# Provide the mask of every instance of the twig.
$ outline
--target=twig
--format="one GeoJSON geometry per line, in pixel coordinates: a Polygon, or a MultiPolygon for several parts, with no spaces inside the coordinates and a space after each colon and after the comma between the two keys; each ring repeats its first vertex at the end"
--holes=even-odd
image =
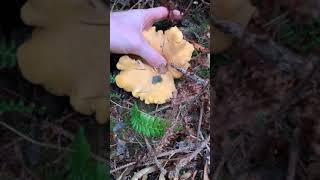
{"type": "Polygon", "coordinates": [[[6,123],[2,121],[0,121],[0,125],[1,125],[6,128],[13,132],[24,139],[32,143],[40,146],[49,148],[58,150],[62,151],[61,150],[71,151],[72,150],[68,148],[64,148],[56,145],[45,143],[40,142],[33,139],[23,134],[6,123]]]}
{"type": "Polygon", "coordinates": [[[134,176],[130,179],[132,180],[136,180],[140,179],[143,175],[146,175],[156,171],[158,169],[154,166],[150,167],[148,167],[141,170],[134,174],[134,176]]]}
{"type": "MultiPolygon", "coordinates": [[[[153,158],[157,166],[160,170],[162,175],[164,176],[168,173],[167,172],[158,160],[156,156],[153,157],[153,158]]],[[[154,153],[154,151],[151,146],[148,140],[146,139],[148,138],[144,138],[148,149],[151,154],[153,155],[154,153]]]]}
{"type": "Polygon", "coordinates": [[[171,105],[165,105],[167,106],[163,106],[149,113],[151,115],[153,115],[159,112],[167,109],[171,107],[171,105]]]}
{"type": "Polygon", "coordinates": [[[157,157],[157,158],[165,156],[172,155],[183,152],[192,151],[190,150],[194,149],[194,145],[189,145],[191,146],[188,146],[181,148],[168,151],[161,153],[155,156],[157,157]]]}
{"type": "Polygon", "coordinates": [[[208,163],[207,160],[204,167],[204,171],[203,180],[210,180],[208,173],[208,163]]]}
{"type": "Polygon", "coordinates": [[[179,107],[179,112],[178,112],[176,117],[175,119],[172,123],[171,128],[170,126],[161,140],[160,139],[159,145],[156,149],[156,152],[160,152],[163,148],[166,144],[167,146],[169,136],[171,136],[173,134],[174,130],[175,127],[177,126],[179,119],[181,111],[180,106],[179,107]]]}
{"type": "Polygon", "coordinates": [[[201,132],[201,128],[203,116],[204,108],[204,102],[202,102],[201,109],[200,110],[200,114],[198,126],[197,133],[197,140],[199,140],[200,135],[203,141],[203,139],[204,139],[201,132]]]}
{"type": "Polygon", "coordinates": [[[121,108],[129,110],[132,110],[130,108],[126,107],[123,106],[117,103],[112,100],[110,100],[110,102],[121,108]]]}
{"type": "Polygon", "coordinates": [[[294,131],[294,136],[292,140],[293,142],[291,143],[289,159],[288,166],[288,174],[286,180],[294,180],[295,178],[296,172],[296,168],[298,160],[299,145],[298,138],[299,140],[299,135],[300,133],[298,128],[297,127],[294,131]]]}
{"type": "Polygon", "coordinates": [[[195,151],[189,156],[181,160],[180,161],[178,165],[176,167],[174,180],[178,180],[178,177],[181,169],[189,162],[193,159],[206,147],[210,140],[210,136],[205,139],[207,140],[205,140],[200,144],[202,145],[195,150],[197,151],[195,151]]]}
{"type": "MultiPolygon", "coordinates": [[[[52,144],[40,142],[29,137],[20,132],[6,123],[2,121],[0,121],[0,125],[1,125],[24,139],[29,142],[33,144],[37,145],[41,147],[47,147],[45,148],[55,149],[61,151],[74,152],[74,150],[70,148],[66,147],[62,147],[52,144]]],[[[105,163],[108,161],[99,156],[92,153],[91,154],[92,158],[93,158],[98,161],[105,163]]]]}
{"type": "Polygon", "coordinates": [[[132,166],[137,164],[137,162],[133,162],[129,163],[114,169],[110,171],[110,173],[114,173],[125,168],[132,166]]]}
{"type": "Polygon", "coordinates": [[[205,1],[206,0],[201,0],[202,3],[206,5],[210,5],[210,3],[205,1]]]}
{"type": "Polygon", "coordinates": [[[213,178],[213,180],[219,180],[219,174],[224,166],[224,165],[226,161],[224,157],[223,157],[221,161],[220,161],[218,166],[214,173],[213,178]]]}
{"type": "Polygon", "coordinates": [[[113,12],[114,11],[114,7],[117,5],[119,0],[116,0],[112,6],[110,12],[113,12]]]}
{"type": "MultiPolygon", "coordinates": [[[[296,53],[293,52],[287,48],[283,46],[278,44],[274,41],[266,36],[257,35],[252,33],[246,32],[244,27],[237,23],[221,20],[217,20],[215,17],[211,16],[210,19],[211,24],[220,31],[231,36],[231,37],[242,40],[243,44],[247,46],[252,48],[262,56],[265,61],[269,60],[270,62],[274,64],[282,71],[299,77],[303,76],[305,69],[300,67],[304,67],[305,62],[304,62],[302,57],[296,53]]],[[[319,62],[319,58],[315,55],[311,55],[310,62],[309,60],[311,66],[316,66],[319,62]]]]}
{"type": "Polygon", "coordinates": [[[176,69],[190,79],[191,79],[197,82],[197,84],[201,84],[204,85],[208,83],[207,81],[194,74],[192,74],[189,72],[187,72],[187,70],[181,68],[173,64],[171,64],[172,67],[176,69]]]}
{"type": "Polygon", "coordinates": [[[38,176],[33,173],[26,164],[23,157],[23,152],[22,154],[20,146],[16,144],[14,150],[17,156],[17,157],[21,164],[23,168],[33,179],[37,180],[41,180],[38,176]]]}
{"type": "MultiPolygon", "coordinates": [[[[169,151],[161,153],[155,156],[158,158],[166,156],[172,155],[183,152],[191,151],[194,147],[195,146],[189,146],[185,147],[169,151]]],[[[109,172],[113,173],[123,169],[137,164],[137,162],[132,162],[130,163],[129,163],[114,169],[109,172]]],[[[150,158],[145,161],[147,162],[151,160],[150,158]]],[[[162,160],[161,160],[159,161],[164,161],[162,160]]]]}
{"type": "Polygon", "coordinates": [[[180,102],[183,103],[193,102],[193,103],[200,98],[206,91],[205,90],[209,87],[210,83],[208,83],[203,87],[205,88],[202,88],[201,92],[196,95],[189,98],[185,99],[182,101],[180,102]]]}
{"type": "Polygon", "coordinates": [[[197,174],[197,172],[199,171],[195,170],[192,176],[192,180],[195,180],[195,178],[197,174]]]}
{"type": "MultiPolygon", "coordinates": [[[[132,109],[121,105],[117,103],[112,100],[110,100],[110,102],[121,108],[129,110],[130,110],[132,109]]],[[[140,110],[138,110],[139,112],[144,113],[146,113],[140,110]]],[[[132,105],[131,102],[130,104],[132,105]]],[[[129,103],[129,102],[128,101],[128,103],[129,103]]]]}
{"type": "Polygon", "coordinates": [[[139,0],[138,2],[133,5],[130,9],[131,11],[134,7],[135,9],[135,6],[139,5],[142,1],[143,0],[139,0]]]}
{"type": "Polygon", "coordinates": [[[127,170],[128,172],[128,168],[127,168],[120,174],[121,175],[117,177],[117,180],[122,180],[123,178],[124,175],[125,177],[128,173],[127,170]]]}
{"type": "Polygon", "coordinates": [[[263,25],[263,28],[267,28],[267,27],[272,25],[275,24],[280,21],[280,22],[283,21],[284,18],[287,18],[288,14],[288,11],[285,11],[284,13],[280,15],[273,19],[272,19],[268,22],[263,25]]]}
{"type": "Polygon", "coordinates": [[[190,0],[186,9],[183,13],[184,13],[184,17],[185,17],[189,14],[190,8],[193,3],[193,0],[190,0]]]}

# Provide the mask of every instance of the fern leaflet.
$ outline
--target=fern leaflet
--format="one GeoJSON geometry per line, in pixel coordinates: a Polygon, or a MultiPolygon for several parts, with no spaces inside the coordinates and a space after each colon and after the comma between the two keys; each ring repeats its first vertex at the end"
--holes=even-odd
{"type": "Polygon", "coordinates": [[[134,105],[131,111],[131,119],[130,119],[132,126],[134,129],[136,131],[148,137],[160,137],[164,135],[165,131],[169,126],[169,124],[165,119],[158,117],[152,116],[150,115],[140,111],[137,105],[134,105]]]}
{"type": "Polygon", "coordinates": [[[12,68],[16,66],[16,50],[17,48],[15,42],[11,41],[10,43],[6,43],[5,41],[0,41],[0,69],[8,68],[12,68]]]}

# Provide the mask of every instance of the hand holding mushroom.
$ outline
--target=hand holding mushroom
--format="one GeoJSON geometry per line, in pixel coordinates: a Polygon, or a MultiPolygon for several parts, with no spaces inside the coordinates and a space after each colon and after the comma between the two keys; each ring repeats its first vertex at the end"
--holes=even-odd
{"type": "MultiPolygon", "coordinates": [[[[133,10],[118,12],[111,13],[110,18],[110,46],[111,52],[115,53],[124,54],[134,54],[139,56],[146,60],[148,64],[159,69],[162,65],[166,65],[166,61],[164,57],[152,47],[145,40],[143,36],[143,31],[150,28],[155,22],[167,18],[169,13],[167,8],[163,7],[158,7],[156,8],[133,10]]],[[[180,12],[174,9],[173,13],[176,20],[181,18],[180,12]]]]}
{"type": "MultiPolygon", "coordinates": [[[[177,92],[174,83],[174,79],[179,78],[183,75],[173,67],[168,66],[168,70],[164,73],[160,73],[159,71],[143,62],[143,58],[138,57],[134,59],[126,55],[121,57],[117,64],[117,68],[122,71],[116,76],[116,83],[118,87],[122,88],[126,91],[131,92],[134,97],[139,98],[147,104],[162,104],[168,102],[174,95],[177,92]]],[[[143,36],[146,42],[158,53],[165,58],[165,61],[170,65],[174,65],[182,69],[187,70],[190,66],[189,62],[191,59],[194,48],[192,44],[183,39],[183,34],[177,27],[173,27],[165,31],[157,31],[154,26],[143,32],[143,36]]]]}

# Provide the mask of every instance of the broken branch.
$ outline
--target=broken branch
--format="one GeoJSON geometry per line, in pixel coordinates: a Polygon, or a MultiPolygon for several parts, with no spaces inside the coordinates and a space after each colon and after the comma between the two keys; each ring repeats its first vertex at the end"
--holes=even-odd
{"type": "MultiPolygon", "coordinates": [[[[246,32],[244,27],[237,23],[227,21],[223,20],[218,20],[214,17],[211,17],[210,20],[211,24],[220,31],[242,41],[244,45],[252,48],[262,56],[264,60],[268,60],[274,64],[282,71],[300,77],[303,75],[306,70],[305,67],[306,62],[303,60],[304,58],[285,47],[277,43],[273,40],[266,36],[259,35],[247,32],[246,32]]],[[[319,58],[315,55],[310,55],[309,62],[307,62],[311,64],[310,70],[314,68],[312,67],[319,63],[319,58]]]]}
{"type": "Polygon", "coordinates": [[[205,85],[206,83],[207,85],[207,81],[194,74],[192,74],[186,70],[177,66],[173,64],[171,64],[172,67],[176,69],[190,79],[194,80],[195,81],[199,84],[205,85]]]}

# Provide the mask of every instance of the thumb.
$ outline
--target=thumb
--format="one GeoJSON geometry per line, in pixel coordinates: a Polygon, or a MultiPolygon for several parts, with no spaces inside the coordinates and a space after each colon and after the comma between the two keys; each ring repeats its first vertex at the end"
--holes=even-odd
{"type": "Polygon", "coordinates": [[[139,47],[141,47],[140,49],[139,56],[140,56],[147,61],[147,63],[156,68],[159,68],[166,65],[167,63],[167,62],[164,57],[153,48],[146,42],[142,42],[144,43],[139,47]]]}

